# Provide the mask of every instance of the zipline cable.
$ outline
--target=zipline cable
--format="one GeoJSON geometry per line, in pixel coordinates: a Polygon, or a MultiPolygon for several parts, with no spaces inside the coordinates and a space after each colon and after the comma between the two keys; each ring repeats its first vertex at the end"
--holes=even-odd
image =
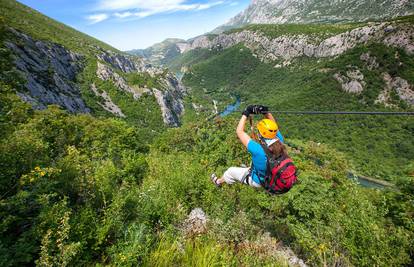
{"type": "Polygon", "coordinates": [[[392,116],[414,116],[414,112],[380,112],[382,111],[375,112],[355,111],[278,111],[274,110],[276,111],[271,111],[263,112],[263,114],[269,112],[269,113],[290,114],[295,114],[314,115],[371,115],[392,116]]]}

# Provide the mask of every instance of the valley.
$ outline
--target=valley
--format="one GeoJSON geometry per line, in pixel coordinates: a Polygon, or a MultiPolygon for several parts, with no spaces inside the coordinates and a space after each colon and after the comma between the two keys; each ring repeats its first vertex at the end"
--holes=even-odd
{"type": "MultiPolygon", "coordinates": [[[[276,111],[361,111],[414,112],[414,18],[410,1],[363,1],[353,8],[336,10],[335,5],[346,5],[340,1],[253,0],[247,9],[216,30],[188,40],[172,38],[146,49],[124,52],[48,17],[14,0],[0,0],[0,256],[0,266],[342,266],[408,266],[414,263],[414,116],[309,115],[285,114],[276,111]],[[235,130],[242,111],[250,104],[264,104],[272,111],[286,140],[287,150],[299,172],[299,181],[288,193],[275,196],[258,189],[240,184],[216,186],[209,180],[212,173],[220,175],[230,166],[250,165],[251,157],[237,139],[235,130]],[[388,186],[383,188],[359,186],[355,181],[358,177],[388,186]]],[[[254,122],[262,116],[254,115],[254,122]]]]}

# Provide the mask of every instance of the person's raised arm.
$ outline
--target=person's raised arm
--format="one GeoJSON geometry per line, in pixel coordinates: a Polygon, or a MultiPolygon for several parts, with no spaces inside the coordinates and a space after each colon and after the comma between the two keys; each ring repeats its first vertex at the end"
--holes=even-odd
{"type": "Polygon", "coordinates": [[[243,114],[240,120],[236,129],[236,133],[239,139],[244,146],[247,147],[248,144],[251,139],[249,135],[244,131],[246,122],[248,117],[249,117],[252,112],[252,106],[248,106],[243,112],[242,114],[243,114]]]}

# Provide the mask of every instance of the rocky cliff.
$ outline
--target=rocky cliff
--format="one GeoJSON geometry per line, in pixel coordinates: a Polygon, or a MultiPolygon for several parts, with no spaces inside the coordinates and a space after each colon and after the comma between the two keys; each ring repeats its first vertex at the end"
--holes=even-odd
{"type": "Polygon", "coordinates": [[[344,1],[338,0],[329,1],[311,0],[253,0],[247,9],[239,14],[224,25],[212,32],[221,32],[227,29],[234,28],[249,24],[269,24],[292,23],[350,22],[359,21],[376,20],[411,14],[414,12],[414,5],[413,1],[403,0],[389,0],[381,1],[363,0],[365,1],[353,0],[344,1]]]}
{"type": "MultiPolygon", "coordinates": [[[[45,109],[47,105],[56,104],[72,113],[92,113],[91,108],[87,106],[81,92],[81,85],[77,78],[85,69],[87,62],[87,56],[69,50],[59,44],[37,40],[13,28],[9,28],[9,37],[5,45],[13,54],[16,68],[26,82],[23,90],[17,92],[21,99],[29,103],[36,109],[45,109]]],[[[122,54],[107,50],[99,49],[96,55],[97,66],[96,77],[103,81],[113,83],[115,87],[126,94],[131,96],[131,101],[138,101],[142,95],[146,93],[154,96],[159,104],[163,119],[166,125],[175,126],[180,125],[179,118],[184,111],[182,99],[185,93],[185,89],[173,75],[164,73],[163,69],[153,67],[137,57],[122,54]],[[134,86],[130,86],[122,75],[132,73],[145,73],[151,76],[159,78],[160,88],[141,88],[134,86]]],[[[96,99],[97,104],[110,113],[119,117],[127,116],[111,98],[107,92],[97,87],[94,82],[89,87],[96,99]]]]}
{"type": "Polygon", "coordinates": [[[102,54],[98,55],[97,70],[96,74],[101,80],[113,82],[117,88],[133,96],[134,100],[138,100],[144,94],[154,95],[160,107],[164,123],[167,125],[176,127],[180,125],[179,117],[183,114],[184,110],[183,98],[186,93],[186,89],[176,77],[170,73],[164,71],[163,69],[154,67],[135,57],[116,54],[106,51],[102,54]],[[159,88],[152,88],[133,86],[128,85],[124,78],[113,69],[126,73],[138,72],[147,74],[158,79],[159,88]]]}
{"type": "Polygon", "coordinates": [[[398,47],[403,49],[410,54],[414,54],[414,41],[412,38],[414,31],[412,24],[396,24],[389,22],[385,23],[374,23],[370,25],[358,28],[325,38],[313,35],[297,34],[282,34],[276,37],[270,37],[265,34],[258,31],[243,30],[230,33],[222,33],[213,38],[205,36],[201,36],[189,42],[183,51],[186,52],[197,48],[218,49],[225,49],[241,42],[252,51],[257,57],[263,61],[274,61],[281,60],[286,62],[296,58],[304,56],[317,58],[337,56],[357,46],[371,42],[383,43],[389,46],[398,47]]]}
{"type": "Polygon", "coordinates": [[[77,112],[88,113],[91,111],[86,105],[81,96],[79,85],[76,82],[76,77],[83,67],[83,57],[79,54],[74,53],[57,44],[48,43],[32,39],[27,35],[10,28],[10,32],[13,35],[12,40],[6,41],[6,46],[11,50],[15,57],[15,63],[16,67],[22,74],[26,82],[24,91],[18,92],[18,95],[25,101],[30,103],[34,108],[43,109],[52,104],[58,105],[73,113],[77,112]]]}

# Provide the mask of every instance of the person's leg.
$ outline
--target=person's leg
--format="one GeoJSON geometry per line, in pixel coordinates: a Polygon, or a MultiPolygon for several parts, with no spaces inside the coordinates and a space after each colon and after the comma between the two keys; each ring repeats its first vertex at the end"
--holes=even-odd
{"type": "Polygon", "coordinates": [[[243,183],[245,178],[249,173],[249,168],[234,167],[230,167],[223,175],[221,178],[216,177],[214,173],[211,178],[214,183],[219,186],[223,184],[223,183],[232,184],[236,182],[240,182],[243,183]]]}

